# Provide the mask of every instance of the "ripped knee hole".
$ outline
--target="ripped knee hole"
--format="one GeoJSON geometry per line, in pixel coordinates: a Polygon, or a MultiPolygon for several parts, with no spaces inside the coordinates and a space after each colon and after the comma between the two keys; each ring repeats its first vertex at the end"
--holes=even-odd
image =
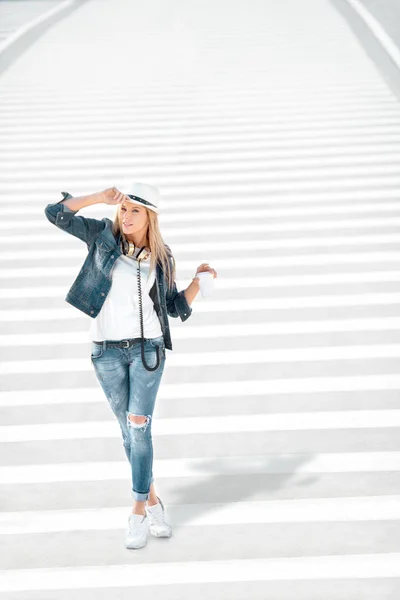
{"type": "Polygon", "coordinates": [[[138,427],[138,428],[144,425],[149,421],[150,417],[149,415],[147,416],[140,416],[129,413],[127,416],[129,424],[134,427],[138,427]]]}

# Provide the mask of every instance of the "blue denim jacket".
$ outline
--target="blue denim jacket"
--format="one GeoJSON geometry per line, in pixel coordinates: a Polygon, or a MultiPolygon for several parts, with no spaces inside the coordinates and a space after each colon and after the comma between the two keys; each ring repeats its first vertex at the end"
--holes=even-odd
{"type": "MultiPolygon", "coordinates": [[[[44,212],[49,221],[61,229],[85,242],[88,249],[88,254],[76,278],[65,297],[66,301],[92,318],[96,318],[102,307],[112,284],[112,277],[111,273],[115,262],[122,253],[119,246],[120,235],[116,240],[112,231],[112,222],[109,218],[105,217],[100,220],[76,215],[77,211],[73,211],[64,204],[63,200],[74,197],[66,192],[62,192],[63,199],[56,203],[47,205],[44,212]]],[[[182,321],[187,320],[192,313],[192,309],[187,301],[183,290],[178,292],[175,281],[172,290],[168,289],[166,278],[161,264],[157,261],[155,282],[149,293],[159,319],[166,348],[172,350],[172,343],[168,319],[168,315],[174,318],[180,317],[182,321]]]]}

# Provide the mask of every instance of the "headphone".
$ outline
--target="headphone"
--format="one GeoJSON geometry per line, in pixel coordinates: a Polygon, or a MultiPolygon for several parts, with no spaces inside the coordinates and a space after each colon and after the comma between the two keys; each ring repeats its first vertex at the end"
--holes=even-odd
{"type": "Polygon", "coordinates": [[[149,257],[150,253],[147,251],[145,246],[140,249],[136,257],[134,255],[136,248],[135,244],[127,240],[123,240],[121,235],[120,246],[121,252],[125,255],[133,258],[138,261],[145,260],[149,257]]]}

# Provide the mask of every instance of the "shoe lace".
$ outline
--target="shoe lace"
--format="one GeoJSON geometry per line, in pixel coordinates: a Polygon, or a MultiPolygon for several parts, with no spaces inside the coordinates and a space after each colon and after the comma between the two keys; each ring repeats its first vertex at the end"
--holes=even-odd
{"type": "Polygon", "coordinates": [[[157,523],[159,525],[167,525],[167,522],[165,518],[165,511],[162,509],[161,511],[155,514],[150,512],[151,519],[157,523]]]}

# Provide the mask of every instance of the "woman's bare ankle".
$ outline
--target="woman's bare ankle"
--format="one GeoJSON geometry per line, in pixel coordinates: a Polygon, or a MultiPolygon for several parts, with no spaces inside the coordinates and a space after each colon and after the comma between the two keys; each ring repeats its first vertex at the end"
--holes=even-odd
{"type": "Polygon", "coordinates": [[[135,501],[135,502],[132,509],[132,514],[139,514],[144,516],[146,514],[145,511],[145,501],[135,501]]]}
{"type": "Polygon", "coordinates": [[[148,506],[152,506],[158,503],[158,498],[156,494],[155,489],[154,483],[155,482],[151,483],[150,488],[149,497],[147,501],[148,506]]]}
{"type": "Polygon", "coordinates": [[[152,506],[158,503],[159,501],[157,497],[155,498],[149,498],[147,502],[147,504],[148,506],[152,506]]]}

